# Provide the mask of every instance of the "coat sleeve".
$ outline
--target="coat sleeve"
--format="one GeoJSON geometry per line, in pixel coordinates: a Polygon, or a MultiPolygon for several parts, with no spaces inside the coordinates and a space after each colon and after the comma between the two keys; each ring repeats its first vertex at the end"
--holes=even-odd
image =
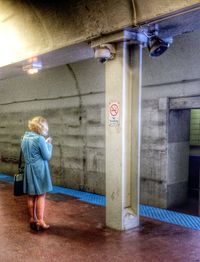
{"type": "Polygon", "coordinates": [[[51,159],[52,155],[52,144],[48,143],[46,143],[45,138],[41,136],[39,139],[39,146],[41,154],[43,159],[49,161],[51,159]]]}

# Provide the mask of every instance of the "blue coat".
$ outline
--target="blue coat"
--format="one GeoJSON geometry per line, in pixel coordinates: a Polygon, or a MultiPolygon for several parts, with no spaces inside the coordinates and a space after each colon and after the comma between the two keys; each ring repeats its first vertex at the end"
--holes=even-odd
{"type": "Polygon", "coordinates": [[[51,158],[52,154],[52,145],[46,142],[44,137],[40,135],[33,132],[25,132],[21,145],[22,150],[25,161],[24,178],[24,193],[31,195],[40,195],[52,190],[52,185],[48,162],[51,158]]]}

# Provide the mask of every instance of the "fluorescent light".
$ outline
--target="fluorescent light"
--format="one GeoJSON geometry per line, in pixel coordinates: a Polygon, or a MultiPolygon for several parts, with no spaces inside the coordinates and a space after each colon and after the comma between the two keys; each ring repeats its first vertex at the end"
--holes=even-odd
{"type": "Polygon", "coordinates": [[[27,70],[28,75],[29,74],[33,74],[38,73],[39,69],[35,68],[31,68],[27,70]]]}
{"type": "Polygon", "coordinates": [[[23,67],[23,71],[28,73],[29,74],[33,74],[38,73],[41,69],[42,71],[42,62],[40,61],[32,61],[34,62],[30,62],[32,63],[24,66],[23,67]]]}

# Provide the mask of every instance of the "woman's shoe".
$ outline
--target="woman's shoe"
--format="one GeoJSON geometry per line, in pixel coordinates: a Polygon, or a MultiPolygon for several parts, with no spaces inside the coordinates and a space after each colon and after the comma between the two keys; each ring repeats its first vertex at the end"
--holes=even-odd
{"type": "Polygon", "coordinates": [[[37,229],[36,222],[34,223],[30,223],[30,229],[35,230],[37,229]]]}
{"type": "Polygon", "coordinates": [[[46,230],[50,228],[49,224],[48,226],[44,221],[40,222],[37,222],[36,225],[37,231],[44,230],[46,230]]]}
{"type": "Polygon", "coordinates": [[[30,223],[30,229],[35,230],[37,229],[37,221],[36,221],[33,219],[31,219],[29,225],[30,223]]]}

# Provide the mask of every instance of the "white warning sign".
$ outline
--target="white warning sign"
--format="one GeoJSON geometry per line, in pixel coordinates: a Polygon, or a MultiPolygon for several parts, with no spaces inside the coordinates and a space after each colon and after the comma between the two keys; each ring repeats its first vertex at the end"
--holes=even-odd
{"type": "Polygon", "coordinates": [[[120,122],[120,114],[119,103],[117,102],[110,102],[109,105],[109,126],[119,126],[120,122]]]}

